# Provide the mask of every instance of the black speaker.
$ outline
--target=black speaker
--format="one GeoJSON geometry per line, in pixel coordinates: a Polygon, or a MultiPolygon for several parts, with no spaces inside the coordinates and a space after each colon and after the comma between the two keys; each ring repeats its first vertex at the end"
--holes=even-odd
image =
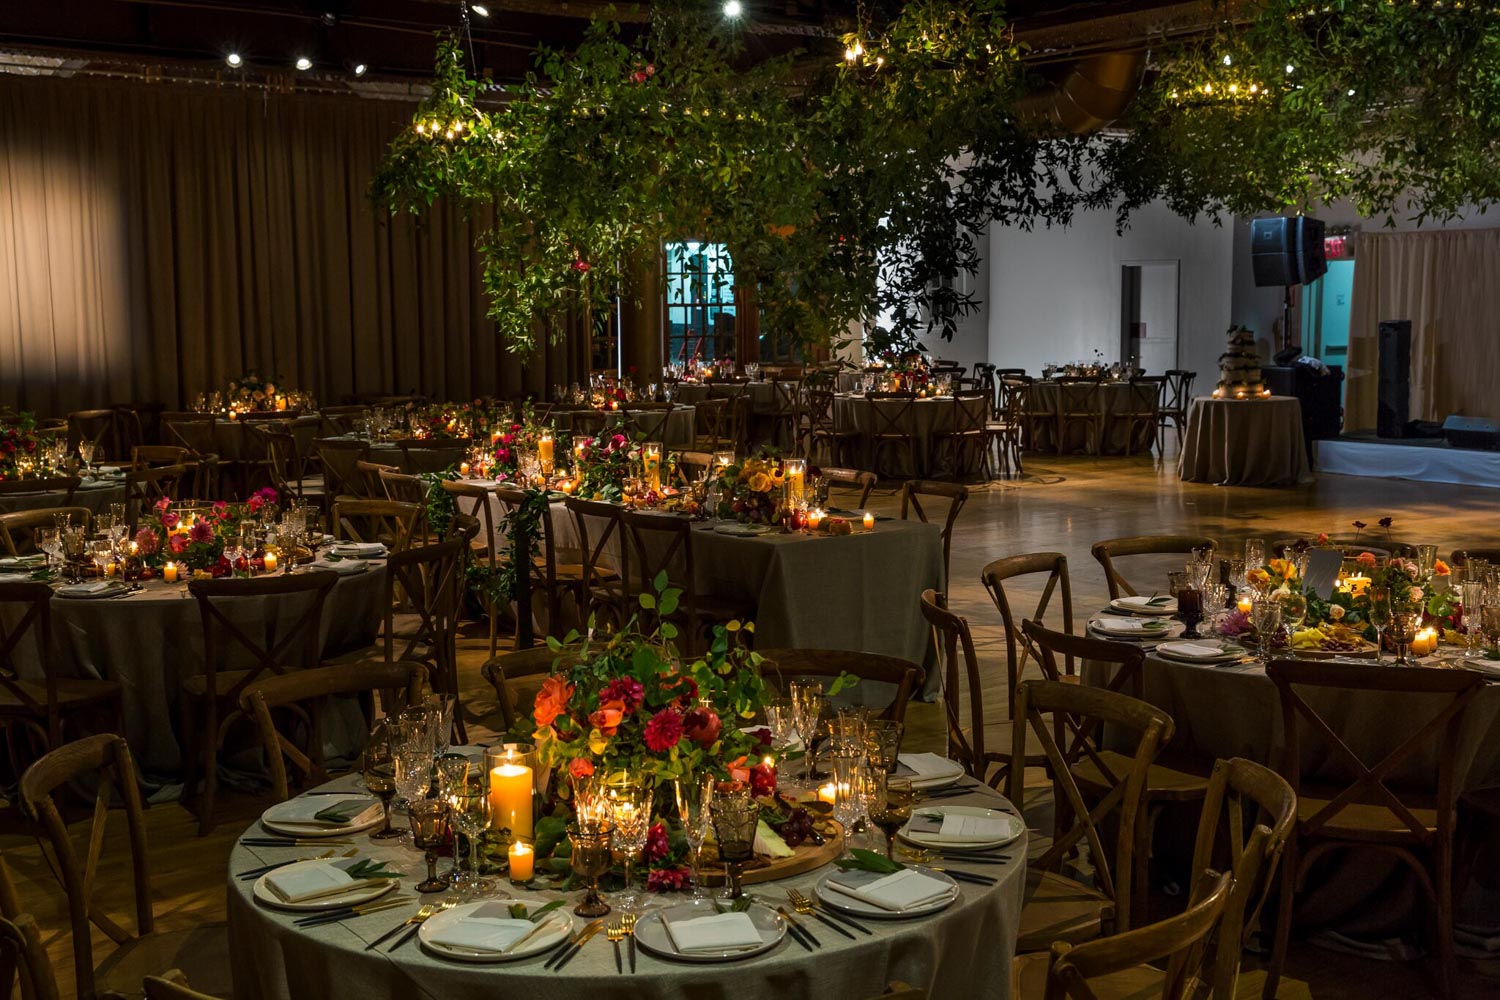
{"type": "Polygon", "coordinates": [[[1442,426],[1443,435],[1449,445],[1456,448],[1494,450],[1500,445],[1500,428],[1495,421],[1482,418],[1467,417],[1455,414],[1447,417],[1442,426]]]}
{"type": "Polygon", "coordinates": [[[1411,324],[1409,320],[1380,322],[1378,337],[1378,375],[1377,436],[1384,438],[1400,438],[1405,436],[1408,418],[1410,387],[1409,381],[1411,338],[1411,324]]]}
{"type": "Polygon", "coordinates": [[[1255,286],[1281,286],[1307,284],[1326,272],[1327,266],[1323,244],[1324,224],[1319,220],[1303,216],[1251,220],[1251,251],[1255,286]]]}

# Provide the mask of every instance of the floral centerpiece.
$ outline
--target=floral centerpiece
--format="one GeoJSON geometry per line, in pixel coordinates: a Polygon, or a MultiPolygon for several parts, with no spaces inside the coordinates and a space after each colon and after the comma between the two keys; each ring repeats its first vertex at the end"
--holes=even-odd
{"type": "Polygon", "coordinates": [[[288,388],[285,379],[278,375],[264,376],[253,369],[229,381],[223,404],[227,409],[238,412],[294,409],[302,405],[312,406],[311,398],[300,390],[288,388]]]}
{"type": "Polygon", "coordinates": [[[785,472],[778,460],[762,455],[723,467],[718,479],[719,495],[719,516],[732,517],[742,522],[756,524],[774,524],[779,520],[783,486],[785,481],[785,472]]]}
{"type": "Polygon", "coordinates": [[[184,512],[172,509],[171,502],[164,498],[158,501],[149,517],[145,517],[132,538],[136,555],[143,565],[157,572],[170,561],[196,576],[221,577],[248,570],[258,560],[248,554],[240,556],[232,566],[225,553],[227,544],[238,535],[240,522],[248,518],[258,518],[265,506],[278,504],[279,496],[273,488],[267,487],[252,495],[245,505],[232,505],[220,500],[207,508],[184,512]]]}
{"type": "Polygon", "coordinates": [[[574,452],[577,476],[574,494],[587,499],[617,502],[623,498],[624,484],[638,451],[624,433],[607,432],[597,437],[584,437],[574,441],[574,452]]]}
{"type": "Polygon", "coordinates": [[[35,431],[35,418],[33,413],[22,412],[17,422],[0,427],[0,480],[22,478],[21,465],[30,463],[41,442],[35,431]]]}

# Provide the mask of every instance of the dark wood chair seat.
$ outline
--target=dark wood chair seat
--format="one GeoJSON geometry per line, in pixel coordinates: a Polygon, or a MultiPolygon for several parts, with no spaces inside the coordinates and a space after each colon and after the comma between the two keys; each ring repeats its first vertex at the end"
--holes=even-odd
{"type": "MultiPolygon", "coordinates": [[[[1207,790],[1208,776],[1178,769],[1161,763],[1153,763],[1147,771],[1147,802],[1179,801],[1184,802],[1201,800],[1207,790]]],[[[1116,775],[1127,773],[1132,764],[1131,756],[1108,750],[1099,750],[1095,759],[1086,758],[1078,762],[1072,770],[1080,785],[1095,791],[1111,788],[1118,782],[1107,777],[1101,769],[1101,765],[1116,775]]]]}
{"type": "MultiPolygon", "coordinates": [[[[56,699],[59,710],[68,711],[117,701],[121,695],[121,687],[118,682],[107,680],[64,678],[57,678],[56,683],[56,699]]],[[[32,715],[34,710],[28,706],[22,694],[41,704],[47,704],[47,685],[41,681],[17,680],[12,687],[20,689],[21,694],[9,687],[0,687],[0,715],[32,715]]]]}
{"type": "Polygon", "coordinates": [[[1032,951],[1045,952],[1054,941],[1083,942],[1100,936],[1105,925],[1114,918],[1115,904],[1107,895],[1056,872],[1028,870],[1024,903],[1018,929],[1017,953],[1032,951]]]}

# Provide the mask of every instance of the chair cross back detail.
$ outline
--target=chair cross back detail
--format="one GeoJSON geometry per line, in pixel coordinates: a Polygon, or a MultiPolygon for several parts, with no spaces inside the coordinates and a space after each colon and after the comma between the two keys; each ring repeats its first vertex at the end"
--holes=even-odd
{"type": "Polygon", "coordinates": [[[681,587],[688,617],[692,618],[696,610],[695,564],[691,537],[692,522],[678,515],[625,511],[622,516],[638,566],[639,592],[646,594],[654,593],[654,580],[664,575],[672,586],[681,587]],[[653,553],[646,544],[647,534],[671,536],[665,547],[653,553]],[[673,579],[673,567],[680,568],[679,579],[673,579]]]}
{"type": "Polygon", "coordinates": [[[565,506],[573,515],[583,558],[583,587],[585,592],[592,587],[601,586],[607,582],[606,575],[600,571],[604,556],[612,541],[618,540],[620,563],[619,570],[620,580],[629,582],[629,548],[625,541],[621,509],[612,504],[572,497],[565,499],[565,506]],[[596,541],[590,538],[587,521],[591,517],[603,519],[605,524],[596,541]]]}
{"type": "MultiPolygon", "coordinates": [[[[40,582],[0,583],[0,606],[26,604],[26,610],[11,628],[6,626],[4,617],[0,615],[0,686],[12,694],[28,710],[48,717],[49,731],[57,724],[51,710],[56,706],[56,681],[51,652],[51,619],[50,614],[51,588],[40,582]],[[48,704],[39,704],[19,682],[19,667],[16,661],[16,654],[22,642],[29,635],[35,635],[45,675],[48,704]]],[[[49,732],[50,745],[55,746],[60,737],[60,732],[49,732]]]]}
{"type": "Polygon", "coordinates": [[[872,438],[905,438],[915,433],[915,415],[916,395],[910,392],[871,392],[866,394],[871,415],[872,438]]]}
{"type": "Polygon", "coordinates": [[[1138,536],[1112,539],[1098,542],[1092,546],[1091,552],[1104,571],[1111,600],[1124,596],[1138,596],[1138,591],[1124,577],[1114,562],[1116,558],[1141,555],[1154,555],[1191,554],[1196,548],[1207,548],[1217,551],[1217,542],[1212,538],[1200,536],[1138,536]]]}
{"type": "Polygon", "coordinates": [[[398,660],[445,665],[453,652],[448,646],[463,584],[464,551],[469,543],[465,538],[458,536],[433,545],[422,546],[391,554],[387,561],[386,644],[386,663],[393,663],[398,660]],[[407,605],[417,618],[416,626],[410,635],[402,637],[407,645],[399,656],[394,652],[398,638],[393,628],[397,593],[404,595],[407,605]],[[426,649],[422,655],[417,655],[418,649],[426,649]]]}
{"type": "MultiPolygon", "coordinates": [[[[1139,700],[1143,692],[1145,653],[1143,649],[1130,644],[1070,635],[1047,629],[1037,622],[1025,621],[1022,627],[1023,633],[1040,653],[1040,664],[1049,681],[1063,681],[1057,669],[1056,657],[1060,652],[1070,661],[1075,659],[1115,665],[1119,668],[1107,684],[1095,688],[1139,700]]],[[[1109,780],[1119,780],[1099,755],[1096,737],[1100,728],[1099,720],[1092,719],[1080,726],[1070,719],[1062,722],[1058,729],[1059,734],[1065,730],[1072,734],[1067,754],[1071,761],[1085,755],[1109,780]]]]}
{"type": "MultiPolygon", "coordinates": [[[[1006,642],[1009,690],[1013,692],[1024,673],[1028,661],[1034,658],[1040,664],[1044,663],[1041,653],[1021,627],[1023,619],[1016,619],[1004,581],[1028,575],[1047,573],[1048,577],[1030,620],[1044,622],[1054,596],[1058,596],[1062,607],[1063,633],[1073,634],[1074,628],[1070,575],[1066,555],[1055,552],[1041,552],[1020,555],[994,560],[981,571],[981,580],[1001,616],[1006,642]]],[[[1075,658],[1070,654],[1065,657],[1065,676],[1075,676],[1075,658]]],[[[1051,670],[1042,667],[1049,679],[1060,680],[1053,663],[1051,670]]]]}
{"type": "Polygon", "coordinates": [[[984,746],[984,709],[978,659],[967,622],[946,607],[946,597],[928,589],[920,596],[921,609],[933,632],[933,639],[937,648],[941,685],[941,695],[948,726],[948,756],[963,763],[971,776],[984,781],[988,764],[997,760],[984,746]],[[959,657],[961,653],[970,702],[970,736],[965,738],[959,712],[959,657]]]}
{"type": "Polygon", "coordinates": [[[316,570],[291,576],[260,577],[252,579],[194,580],[189,582],[189,591],[198,601],[204,633],[204,660],[210,698],[223,697],[237,699],[243,690],[263,674],[284,675],[289,665],[297,669],[315,667],[320,660],[321,622],[327,595],[338,581],[338,574],[331,570],[316,570]],[[226,613],[224,602],[257,597],[280,597],[310,594],[310,603],[284,629],[281,619],[273,615],[266,624],[268,629],[274,623],[280,635],[273,640],[265,636],[259,639],[250,635],[226,613]],[[237,646],[252,656],[256,662],[235,685],[223,692],[215,687],[221,631],[230,640],[229,649],[237,646]],[[298,642],[305,645],[296,663],[286,662],[298,642]]]}

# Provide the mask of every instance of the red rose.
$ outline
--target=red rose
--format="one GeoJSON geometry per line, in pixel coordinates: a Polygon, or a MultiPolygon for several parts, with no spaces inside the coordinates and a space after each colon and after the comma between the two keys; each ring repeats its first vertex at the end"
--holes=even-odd
{"type": "Polygon", "coordinates": [[[601,703],[600,707],[589,715],[589,724],[599,730],[602,735],[611,737],[615,734],[625,715],[625,706],[623,701],[616,700],[601,703]]]}
{"type": "Polygon", "coordinates": [[[534,703],[534,719],[538,726],[549,726],[565,709],[575,689],[561,677],[554,675],[545,679],[534,703]]]}
{"type": "Polygon", "coordinates": [[[670,844],[665,825],[661,822],[655,822],[649,829],[646,843],[643,852],[644,860],[649,864],[666,858],[670,853],[670,844]]]}
{"type": "Polygon", "coordinates": [[[586,758],[576,758],[569,762],[569,773],[575,779],[580,779],[594,775],[595,769],[593,763],[586,758]]]}
{"type": "Polygon", "coordinates": [[[580,259],[573,262],[572,267],[573,270],[581,273],[588,273],[591,269],[591,265],[586,261],[580,259]]]}

